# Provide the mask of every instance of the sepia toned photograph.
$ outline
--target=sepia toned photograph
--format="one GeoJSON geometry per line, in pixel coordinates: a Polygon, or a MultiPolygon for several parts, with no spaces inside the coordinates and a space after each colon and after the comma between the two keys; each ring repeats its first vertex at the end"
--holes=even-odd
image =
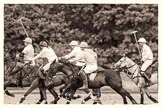
{"type": "Polygon", "coordinates": [[[137,3],[127,4],[107,4],[109,3],[101,4],[94,3],[88,4],[28,4],[10,4],[5,3],[3,6],[4,30],[3,50],[4,54],[4,91],[3,95],[4,99],[4,104],[85,104],[97,104],[106,105],[133,104],[150,105],[159,103],[158,93],[159,95],[158,84],[159,72],[158,67],[159,63],[158,56],[158,24],[159,8],[158,4],[141,4],[137,3]]]}

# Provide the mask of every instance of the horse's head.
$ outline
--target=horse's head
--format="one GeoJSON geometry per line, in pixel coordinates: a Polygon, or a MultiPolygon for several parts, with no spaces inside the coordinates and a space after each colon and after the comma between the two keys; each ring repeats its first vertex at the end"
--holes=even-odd
{"type": "Polygon", "coordinates": [[[77,71],[78,73],[80,68],[77,66],[69,62],[68,60],[64,59],[60,59],[59,62],[61,62],[63,64],[62,71],[64,73],[67,75],[71,75],[74,74],[72,75],[77,74],[77,71]]]}
{"type": "Polygon", "coordinates": [[[122,68],[126,67],[126,62],[127,58],[126,55],[122,55],[124,56],[116,63],[114,65],[115,68],[122,68]]]}
{"type": "Polygon", "coordinates": [[[61,70],[63,66],[63,64],[58,62],[57,63],[55,59],[51,64],[49,70],[50,73],[55,74],[60,71],[61,71],[61,70]]]}

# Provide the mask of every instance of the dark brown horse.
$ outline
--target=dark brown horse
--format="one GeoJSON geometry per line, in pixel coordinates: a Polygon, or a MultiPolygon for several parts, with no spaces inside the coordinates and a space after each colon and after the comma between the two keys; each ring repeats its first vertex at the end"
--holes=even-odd
{"type": "Polygon", "coordinates": [[[16,73],[12,74],[11,74],[13,69],[14,69],[16,63],[10,63],[9,67],[8,68],[5,72],[4,79],[4,89],[6,94],[10,96],[14,97],[14,94],[9,92],[8,91],[6,88],[10,86],[15,86],[24,87],[29,86],[34,79],[35,79],[36,75],[36,73],[32,71],[36,70],[35,69],[34,67],[30,67],[30,69],[28,65],[24,65],[24,69],[23,67],[21,70],[16,73]],[[25,69],[26,66],[27,69],[25,69]],[[6,92],[7,91],[7,94],[6,92]]]}
{"type": "Polygon", "coordinates": [[[47,100],[46,94],[45,90],[46,91],[47,88],[48,90],[54,97],[54,101],[52,101],[53,104],[57,104],[57,99],[58,101],[59,97],[55,90],[54,91],[54,87],[55,87],[59,86],[63,84],[67,84],[67,81],[68,79],[66,75],[62,73],[58,73],[60,74],[57,74],[54,76],[49,80],[45,80],[45,84],[44,87],[40,87],[39,83],[40,84],[39,80],[40,82],[40,78],[38,77],[34,80],[33,81],[30,86],[29,88],[25,93],[18,103],[21,104],[19,103],[23,103],[23,102],[28,95],[34,90],[39,87],[40,91],[40,98],[38,102],[36,103],[39,104],[44,100],[47,100]]]}
{"type": "MultiPolygon", "coordinates": [[[[35,90],[38,86],[40,90],[40,93],[41,97],[39,101],[36,103],[38,104],[42,102],[42,101],[47,99],[44,88],[39,87],[39,81],[40,81],[38,75],[39,66],[30,66],[28,63],[27,65],[25,64],[22,69],[21,69],[15,73],[12,72],[13,69],[15,65],[15,63],[14,63],[10,65],[8,70],[5,75],[4,88],[6,94],[10,96],[14,97],[14,94],[9,92],[6,88],[9,86],[13,85],[14,86],[25,87],[30,86],[30,87],[24,95],[20,100],[19,103],[22,103],[25,99],[26,95],[27,96],[34,90],[35,90]]],[[[60,85],[64,84],[68,81],[64,81],[67,79],[67,76],[63,74],[57,74],[57,77],[56,77],[52,79],[52,82],[49,86],[48,84],[48,88],[47,88],[54,97],[55,100],[53,102],[54,104],[56,99],[57,101],[58,95],[53,88],[60,85]]]]}
{"type": "MultiPolygon", "coordinates": [[[[130,93],[125,90],[122,85],[122,80],[120,76],[120,73],[114,70],[110,69],[106,69],[102,71],[97,73],[96,77],[95,77],[94,81],[90,81],[90,80],[88,81],[89,85],[89,88],[92,89],[98,89],[104,86],[109,86],[119,94],[121,95],[123,99],[123,103],[126,104],[127,104],[127,100],[126,97],[128,97],[133,104],[137,104],[137,103],[134,99],[130,94],[130,93]]],[[[75,93],[77,89],[83,85],[83,84],[82,80],[78,77],[79,68],[74,65],[71,64],[67,62],[65,62],[65,60],[60,61],[64,63],[60,63],[52,64],[50,64],[55,66],[51,66],[51,68],[53,67],[55,68],[51,70],[59,71],[63,72],[65,74],[70,77],[72,77],[69,79],[71,79],[69,83],[66,87],[62,94],[59,96],[64,96],[70,89],[74,89],[74,93],[75,93]]]]}

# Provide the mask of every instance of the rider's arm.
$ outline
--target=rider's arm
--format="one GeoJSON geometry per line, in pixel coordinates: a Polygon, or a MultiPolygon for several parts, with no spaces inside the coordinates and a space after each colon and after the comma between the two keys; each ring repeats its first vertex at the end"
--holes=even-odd
{"type": "Polygon", "coordinates": [[[27,46],[23,49],[22,53],[27,54],[29,50],[30,50],[28,46],[27,46]]]}
{"type": "Polygon", "coordinates": [[[68,59],[74,56],[75,56],[75,50],[72,50],[70,53],[64,56],[65,59],[68,59]]]}
{"type": "Polygon", "coordinates": [[[80,60],[84,59],[84,55],[85,57],[84,53],[82,53],[76,56],[76,57],[69,60],[71,62],[76,62],[80,60]]]}
{"type": "Polygon", "coordinates": [[[43,49],[39,54],[32,59],[32,61],[33,61],[40,57],[44,54],[45,50],[43,49]]]}

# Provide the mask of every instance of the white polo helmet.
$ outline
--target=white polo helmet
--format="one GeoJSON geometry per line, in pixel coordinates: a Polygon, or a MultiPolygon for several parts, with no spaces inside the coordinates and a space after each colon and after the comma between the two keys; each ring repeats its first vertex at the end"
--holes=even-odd
{"type": "Polygon", "coordinates": [[[87,43],[88,42],[81,42],[79,46],[82,48],[85,48],[89,47],[87,43]]]}
{"type": "Polygon", "coordinates": [[[32,39],[28,37],[23,40],[23,41],[28,43],[31,44],[32,44],[32,39]]]}
{"type": "Polygon", "coordinates": [[[47,47],[48,45],[46,41],[41,41],[39,44],[40,46],[47,47]]]}
{"type": "Polygon", "coordinates": [[[70,41],[72,42],[68,45],[73,46],[77,46],[78,44],[78,42],[76,41],[70,41]]]}
{"type": "Polygon", "coordinates": [[[141,43],[146,43],[147,42],[145,38],[141,38],[137,41],[141,43]]]}

